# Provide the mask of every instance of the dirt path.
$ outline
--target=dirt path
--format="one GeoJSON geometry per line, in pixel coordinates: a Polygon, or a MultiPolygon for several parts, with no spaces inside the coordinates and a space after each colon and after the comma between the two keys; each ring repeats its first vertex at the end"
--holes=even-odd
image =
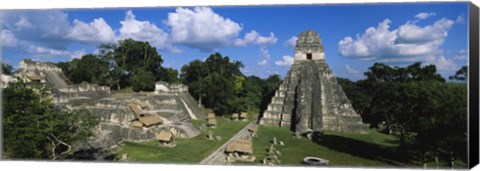
{"type": "Polygon", "coordinates": [[[227,164],[226,160],[226,156],[224,153],[225,149],[229,143],[236,139],[245,138],[249,136],[248,128],[252,125],[256,123],[254,122],[252,122],[247,125],[235,135],[221,146],[216,150],[213,152],[208,156],[201,161],[200,164],[215,165],[222,165],[227,164]]]}

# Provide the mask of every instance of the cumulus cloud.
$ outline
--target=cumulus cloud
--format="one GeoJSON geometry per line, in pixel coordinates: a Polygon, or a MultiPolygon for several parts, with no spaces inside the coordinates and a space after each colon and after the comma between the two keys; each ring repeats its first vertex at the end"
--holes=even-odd
{"type": "Polygon", "coordinates": [[[185,8],[177,8],[175,12],[168,14],[168,19],[165,23],[171,27],[171,35],[174,42],[205,51],[211,51],[216,48],[226,46],[233,38],[237,37],[242,28],[243,27],[239,24],[214,12],[211,8],[205,7],[197,7],[192,10],[185,8]]]}
{"type": "Polygon", "coordinates": [[[345,65],[346,70],[348,74],[357,74],[361,73],[357,70],[352,68],[347,64],[348,65],[345,65]]]}
{"type": "Polygon", "coordinates": [[[23,52],[32,53],[32,55],[44,55],[49,54],[53,56],[69,56],[74,58],[80,56],[80,52],[67,53],[66,50],[71,43],[80,43],[95,46],[104,43],[110,43],[127,38],[132,38],[141,41],[147,41],[153,46],[161,50],[167,50],[173,52],[181,52],[173,46],[168,34],[154,24],[147,21],[140,21],[135,19],[135,16],[131,10],[128,11],[123,21],[120,21],[121,26],[118,31],[118,35],[103,18],[97,18],[90,22],[86,22],[75,18],[71,23],[68,19],[68,14],[64,12],[56,10],[33,10],[31,11],[7,11],[2,19],[3,29],[1,34],[2,38],[1,42],[3,47],[11,47],[23,52]]]}
{"type": "Polygon", "coordinates": [[[296,46],[296,42],[298,39],[298,37],[294,36],[293,35],[290,39],[285,42],[285,46],[290,47],[295,47],[296,46]]]}
{"type": "Polygon", "coordinates": [[[245,46],[248,44],[255,44],[263,46],[267,45],[274,44],[277,42],[277,38],[275,37],[274,33],[270,32],[270,35],[267,37],[262,36],[257,32],[254,30],[252,30],[252,31],[246,34],[245,35],[243,39],[239,38],[235,39],[232,43],[236,46],[245,46]]]}
{"type": "Polygon", "coordinates": [[[8,30],[11,34],[15,36],[17,40],[39,45],[51,48],[62,49],[66,49],[69,43],[69,39],[65,37],[70,33],[71,26],[67,19],[68,15],[63,12],[55,10],[30,10],[28,11],[5,11],[3,18],[3,29],[8,30]]]}
{"type": "Polygon", "coordinates": [[[439,71],[455,71],[459,68],[452,58],[447,58],[443,56],[441,56],[430,62],[433,64],[434,64],[439,71]]]}
{"type": "Polygon", "coordinates": [[[83,42],[90,44],[94,44],[111,43],[115,41],[115,33],[112,29],[105,21],[103,18],[97,18],[99,19],[95,19],[90,23],[86,23],[77,19],[74,19],[72,28],[71,29],[67,37],[73,40],[75,40],[83,42]]]}
{"type": "Polygon", "coordinates": [[[442,53],[441,46],[448,35],[448,31],[452,26],[454,22],[450,20],[443,18],[430,25],[422,27],[418,26],[411,22],[408,22],[398,27],[398,29],[390,30],[390,20],[386,19],[377,26],[366,29],[364,33],[357,35],[355,39],[351,37],[346,37],[339,42],[339,51],[342,56],[356,58],[364,60],[373,60],[383,62],[407,62],[431,60],[437,55],[442,53]]]}
{"type": "Polygon", "coordinates": [[[397,33],[398,37],[397,41],[407,43],[421,43],[439,41],[443,42],[444,38],[448,36],[448,31],[454,23],[453,21],[443,18],[434,23],[433,25],[429,25],[424,27],[420,27],[412,23],[408,23],[408,22],[405,24],[400,26],[397,33]]]}
{"type": "Polygon", "coordinates": [[[294,62],[294,58],[292,56],[286,55],[281,58],[283,59],[279,61],[275,61],[275,65],[280,66],[291,66],[294,62]]]}
{"type": "Polygon", "coordinates": [[[175,53],[180,52],[180,50],[174,47],[170,42],[168,33],[159,28],[154,24],[148,21],[141,21],[137,20],[135,16],[131,10],[128,10],[124,19],[124,20],[120,22],[122,26],[119,30],[119,34],[118,39],[122,40],[128,38],[130,38],[141,41],[146,41],[159,49],[164,50],[168,50],[175,53]]]}
{"type": "Polygon", "coordinates": [[[432,13],[423,12],[418,14],[414,17],[421,20],[422,20],[426,19],[432,16],[436,15],[436,14],[432,12],[432,13]]]}
{"type": "Polygon", "coordinates": [[[397,30],[391,31],[389,29],[391,21],[387,19],[382,22],[378,24],[376,28],[372,27],[368,28],[363,35],[357,35],[355,40],[351,37],[346,37],[338,43],[339,45],[339,51],[342,56],[349,57],[356,57],[364,59],[370,59],[381,58],[389,54],[392,54],[394,50],[393,45],[398,36],[396,34],[397,30]]]}
{"type": "Polygon", "coordinates": [[[44,47],[32,45],[29,45],[26,50],[28,53],[33,54],[38,58],[39,57],[45,57],[43,56],[52,57],[68,57],[72,59],[76,58],[80,58],[84,55],[86,54],[85,50],[74,50],[76,51],[61,50],[44,47]]]}
{"type": "Polygon", "coordinates": [[[260,49],[260,55],[259,55],[261,58],[261,62],[260,60],[257,64],[261,66],[263,66],[267,65],[269,61],[271,56],[269,52],[266,48],[262,47],[260,49]]]}
{"type": "Polygon", "coordinates": [[[115,40],[115,33],[103,18],[94,19],[90,24],[76,19],[71,24],[68,19],[68,14],[57,10],[30,10],[28,11],[6,11],[2,19],[1,46],[13,48],[17,51],[24,53],[29,53],[34,56],[52,56],[56,57],[60,56],[74,58],[82,57],[85,53],[85,50],[67,51],[67,47],[72,43],[81,43],[98,46],[101,43],[109,43],[115,40]]]}
{"type": "Polygon", "coordinates": [[[18,43],[18,41],[14,35],[9,30],[5,30],[5,29],[0,32],[0,46],[3,47],[16,47],[18,43]]]}
{"type": "Polygon", "coordinates": [[[16,21],[14,25],[19,29],[29,28],[33,27],[29,20],[24,16],[20,16],[20,18],[17,22],[16,21]]]}

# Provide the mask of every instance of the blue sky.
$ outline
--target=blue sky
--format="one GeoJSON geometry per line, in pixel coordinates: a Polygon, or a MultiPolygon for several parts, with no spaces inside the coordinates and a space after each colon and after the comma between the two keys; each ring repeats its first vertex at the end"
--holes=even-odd
{"type": "Polygon", "coordinates": [[[464,2],[449,3],[354,4],[332,5],[301,5],[205,7],[171,8],[126,8],[67,10],[2,10],[1,27],[1,41],[3,62],[16,66],[21,59],[26,58],[42,61],[68,61],[89,53],[95,53],[99,45],[127,38],[150,42],[157,49],[164,59],[164,66],[180,69],[183,65],[195,59],[203,59],[213,52],[218,52],[235,60],[242,61],[246,67],[241,70],[245,75],[256,75],[263,78],[275,73],[284,76],[293,60],[295,38],[302,31],[310,29],[319,33],[326,52],[326,61],[336,76],[357,80],[363,78],[363,74],[374,62],[382,62],[392,65],[405,66],[417,61],[426,64],[435,64],[439,72],[446,77],[452,75],[462,66],[467,65],[468,38],[468,4],[464,2]]]}

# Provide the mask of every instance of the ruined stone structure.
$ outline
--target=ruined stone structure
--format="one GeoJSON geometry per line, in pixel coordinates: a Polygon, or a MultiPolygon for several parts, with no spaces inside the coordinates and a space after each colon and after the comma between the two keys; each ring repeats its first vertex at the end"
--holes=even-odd
{"type": "Polygon", "coordinates": [[[162,81],[157,81],[155,85],[155,91],[156,93],[167,92],[174,92],[172,93],[179,92],[184,92],[188,91],[188,86],[187,86],[183,84],[175,83],[170,84],[166,82],[162,81]]]}
{"type": "Polygon", "coordinates": [[[328,66],[325,62],[324,49],[318,34],[310,30],[300,33],[295,50],[295,60],[286,77],[275,94],[259,122],[260,124],[284,127],[289,127],[298,134],[303,134],[328,130],[350,132],[366,133],[368,129],[367,125],[363,124],[361,117],[356,112],[328,66]]]}
{"type": "Polygon", "coordinates": [[[200,131],[190,122],[195,119],[204,119],[205,115],[198,107],[196,102],[188,93],[188,87],[181,84],[177,84],[171,85],[164,83],[169,91],[158,91],[154,93],[111,94],[110,87],[84,83],[73,85],[69,84],[66,77],[60,68],[56,67],[53,63],[45,63],[33,61],[27,59],[20,62],[20,67],[16,74],[20,79],[23,76],[26,80],[33,81],[28,75],[33,73],[44,83],[50,87],[53,101],[60,108],[64,110],[73,110],[84,109],[88,111],[92,114],[98,116],[100,122],[96,130],[95,137],[90,140],[88,144],[78,145],[81,146],[108,149],[116,147],[124,141],[146,141],[155,139],[157,134],[162,131],[166,131],[171,132],[174,137],[183,138],[191,138],[200,134],[200,131]],[[134,111],[131,104],[138,105],[138,110],[134,111]],[[150,118],[157,118],[162,122],[157,122],[150,118]]]}

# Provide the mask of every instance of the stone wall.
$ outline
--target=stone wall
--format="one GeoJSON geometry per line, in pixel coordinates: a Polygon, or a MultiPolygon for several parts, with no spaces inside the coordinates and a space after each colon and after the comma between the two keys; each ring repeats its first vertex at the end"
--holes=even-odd
{"type": "Polygon", "coordinates": [[[13,76],[1,74],[1,86],[2,88],[6,88],[7,87],[9,83],[15,82],[17,81],[13,76]]]}
{"type": "Polygon", "coordinates": [[[25,59],[21,61],[20,60],[20,64],[19,69],[25,71],[47,71],[62,72],[61,68],[60,68],[56,66],[52,63],[46,63],[37,61],[33,61],[29,59],[25,59]]]}
{"type": "Polygon", "coordinates": [[[68,93],[75,93],[90,92],[101,91],[110,92],[110,87],[106,86],[101,86],[94,84],[80,84],[76,85],[69,85],[69,86],[65,88],[61,88],[57,89],[61,92],[68,93]]]}
{"type": "Polygon", "coordinates": [[[169,93],[182,92],[187,92],[189,87],[183,84],[175,83],[169,83],[161,81],[160,81],[155,84],[155,91],[156,93],[165,92],[169,93]]]}

